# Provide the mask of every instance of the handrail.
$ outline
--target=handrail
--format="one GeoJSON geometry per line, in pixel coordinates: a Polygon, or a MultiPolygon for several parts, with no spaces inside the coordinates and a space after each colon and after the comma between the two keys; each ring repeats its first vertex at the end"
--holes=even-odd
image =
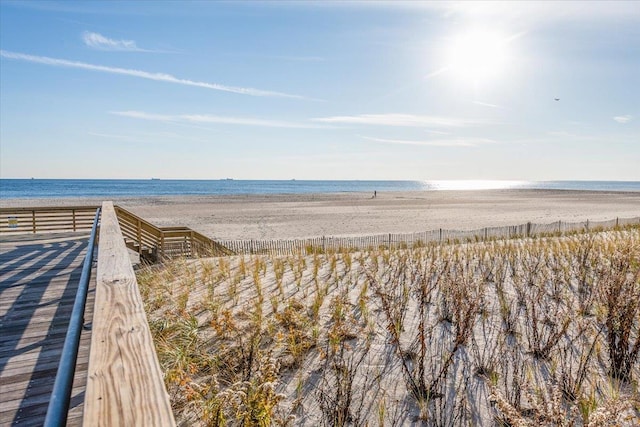
{"type": "MultiPolygon", "coordinates": [[[[204,256],[234,255],[232,251],[206,236],[187,227],[182,226],[158,227],[123,208],[119,206],[114,206],[120,225],[122,234],[129,248],[135,250],[145,259],[152,262],[178,256],[204,256]]],[[[89,230],[92,224],[91,219],[98,206],[67,206],[65,207],[30,207],[0,208],[0,233],[18,233],[65,232],[84,230],[89,230]]]]}
{"type": "Polygon", "coordinates": [[[95,299],[95,304],[83,418],[83,424],[90,426],[122,426],[137,425],[171,426],[175,424],[168,395],[164,384],[162,371],[157,357],[139,289],[112,202],[104,202],[102,208],[95,299]]]}
{"type": "Polygon", "coordinates": [[[81,333],[84,322],[84,314],[91,272],[97,229],[101,210],[97,207],[85,258],[69,324],[62,351],[58,370],[56,376],[44,423],[44,427],[65,426],[69,408],[81,333]]]}
{"type": "Polygon", "coordinates": [[[138,252],[141,256],[145,256],[143,246],[153,252],[151,261],[161,260],[178,256],[197,256],[234,255],[232,251],[214,240],[196,231],[184,226],[158,227],[116,204],[115,209],[122,230],[123,236],[136,242],[138,252]]]}
{"type": "Polygon", "coordinates": [[[25,233],[48,232],[65,232],[85,230],[90,230],[92,226],[92,221],[94,213],[99,206],[66,206],[64,207],[24,207],[0,208],[0,233],[25,233]]]}

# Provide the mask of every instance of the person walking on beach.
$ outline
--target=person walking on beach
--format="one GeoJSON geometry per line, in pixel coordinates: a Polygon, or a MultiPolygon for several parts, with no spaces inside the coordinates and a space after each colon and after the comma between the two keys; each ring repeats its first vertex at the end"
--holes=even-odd
{"type": "Polygon", "coordinates": [[[374,194],[373,198],[376,198],[377,196],[377,191],[374,190],[374,194]]]}

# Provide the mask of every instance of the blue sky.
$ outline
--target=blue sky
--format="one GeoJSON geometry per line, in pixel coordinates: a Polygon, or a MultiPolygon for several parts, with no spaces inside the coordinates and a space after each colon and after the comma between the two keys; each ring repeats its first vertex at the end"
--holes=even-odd
{"type": "Polygon", "coordinates": [[[215,2],[16,2],[2,0],[0,6],[0,178],[50,178],[307,179],[375,179],[640,180],[640,2],[588,2],[490,3],[468,2],[316,2],[225,3],[215,2]]]}

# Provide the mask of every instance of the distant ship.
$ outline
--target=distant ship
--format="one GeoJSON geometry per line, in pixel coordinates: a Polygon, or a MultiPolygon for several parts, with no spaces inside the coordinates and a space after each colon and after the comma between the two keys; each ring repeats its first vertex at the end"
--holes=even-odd
{"type": "Polygon", "coordinates": [[[151,178],[152,181],[156,181],[161,179],[160,178],[151,178]]]}

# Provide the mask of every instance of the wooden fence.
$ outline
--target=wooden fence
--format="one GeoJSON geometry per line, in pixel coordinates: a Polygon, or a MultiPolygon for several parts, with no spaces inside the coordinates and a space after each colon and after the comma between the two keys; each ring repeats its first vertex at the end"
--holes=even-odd
{"type": "Polygon", "coordinates": [[[470,230],[451,230],[441,229],[415,233],[405,233],[401,234],[389,233],[365,236],[345,237],[332,237],[326,236],[303,239],[269,240],[218,240],[216,241],[236,254],[270,254],[279,255],[374,248],[415,247],[435,243],[451,243],[474,242],[517,237],[536,237],[548,235],[564,235],[570,233],[601,229],[612,229],[618,227],[640,224],[640,217],[620,218],[604,221],[565,222],[561,221],[545,224],[528,223],[512,226],[492,227],[470,230]]]}
{"type": "MultiPolygon", "coordinates": [[[[114,206],[125,243],[127,247],[139,253],[144,260],[154,262],[177,257],[219,256],[233,254],[229,250],[215,241],[187,227],[158,227],[119,206],[114,206]]],[[[90,231],[97,206],[73,206],[65,207],[0,208],[0,233],[18,234],[23,233],[36,233],[90,231]]]]}
{"type": "Polygon", "coordinates": [[[0,208],[0,233],[21,233],[62,232],[89,231],[91,230],[96,210],[99,206],[71,206],[69,207],[44,207],[22,208],[0,208]]]}
{"type": "Polygon", "coordinates": [[[187,227],[158,227],[130,212],[116,205],[115,209],[126,245],[131,249],[137,252],[144,258],[152,262],[179,257],[196,257],[233,255],[231,251],[213,240],[187,227]]]}
{"type": "MultiPolygon", "coordinates": [[[[470,242],[504,238],[555,235],[598,229],[607,229],[640,223],[640,217],[628,218],[616,218],[608,221],[556,222],[545,224],[527,223],[513,226],[489,227],[472,230],[453,230],[441,229],[415,233],[388,233],[364,236],[344,237],[326,236],[302,239],[258,240],[214,240],[187,227],[158,227],[119,206],[114,206],[126,246],[139,253],[143,259],[152,262],[179,257],[223,256],[237,254],[290,254],[388,247],[412,247],[435,243],[470,242]]],[[[76,206],[70,207],[0,208],[0,233],[25,233],[67,231],[90,231],[96,206],[76,206]]]]}

